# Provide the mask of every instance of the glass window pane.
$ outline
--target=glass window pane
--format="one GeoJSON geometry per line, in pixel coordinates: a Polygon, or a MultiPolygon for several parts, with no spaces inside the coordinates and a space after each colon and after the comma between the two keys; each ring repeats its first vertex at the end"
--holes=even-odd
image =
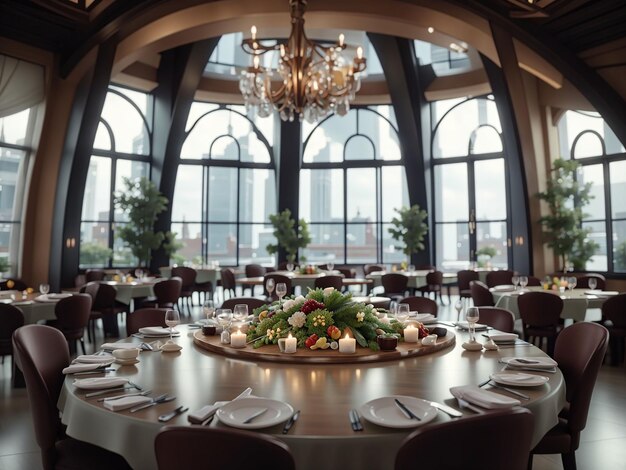
{"type": "Polygon", "coordinates": [[[172,204],[172,221],[183,222],[181,221],[198,222],[202,221],[202,178],[204,170],[203,167],[195,165],[180,165],[178,169],[176,182],[172,204]]]}
{"type": "Polygon", "coordinates": [[[116,228],[123,226],[124,224],[118,223],[114,225],[114,235],[113,258],[113,267],[123,267],[138,266],[138,259],[132,255],[131,251],[125,244],[117,235],[116,228]]]}
{"type": "Polygon", "coordinates": [[[203,115],[208,112],[213,111],[219,108],[218,104],[195,101],[192,104],[189,112],[186,126],[185,131],[189,132],[190,130],[203,115]]]}
{"type": "Polygon", "coordinates": [[[618,272],[626,272],[626,221],[613,222],[613,242],[614,270],[618,272]]]}
{"type": "Polygon", "coordinates": [[[345,160],[372,160],[375,158],[376,150],[374,144],[370,138],[363,135],[354,135],[349,138],[345,146],[345,160]]]}
{"type": "Polygon", "coordinates": [[[407,257],[402,250],[401,242],[393,239],[388,230],[393,225],[389,224],[382,224],[382,240],[383,258],[382,262],[388,264],[397,264],[406,261],[407,257]]]}
{"type": "Polygon", "coordinates": [[[626,161],[620,161],[618,162],[614,162],[610,164],[610,171],[612,211],[612,218],[626,218],[626,206],[623,201],[626,201],[626,161]]]}
{"type": "MultiPolygon", "coordinates": [[[[558,126],[558,131],[561,153],[564,157],[572,155],[572,149],[573,143],[577,136],[586,131],[591,130],[597,132],[604,140],[607,154],[623,153],[625,151],[624,147],[619,140],[598,113],[593,112],[573,111],[570,110],[565,112],[559,121],[558,126]]],[[[588,156],[585,150],[581,148],[579,157],[584,156],[588,156]]],[[[601,155],[603,152],[599,152],[594,155],[601,155]]]]}
{"type": "Polygon", "coordinates": [[[82,220],[104,220],[108,221],[110,213],[111,195],[111,160],[108,158],[92,156],[90,162],[86,181],[83,201],[82,216],[82,220]]]}
{"type": "Polygon", "coordinates": [[[21,214],[23,198],[22,194],[24,190],[23,187],[24,183],[23,178],[22,166],[27,153],[21,150],[4,148],[0,147],[0,220],[5,221],[15,221],[21,219],[21,214]]]}
{"type": "Polygon", "coordinates": [[[588,205],[583,207],[583,212],[587,215],[586,219],[605,219],[604,183],[604,179],[603,168],[601,164],[596,165],[586,165],[581,167],[580,172],[579,181],[581,184],[592,183],[590,195],[593,196],[588,205]]]}
{"type": "MultiPolygon", "coordinates": [[[[303,152],[303,161],[306,163],[335,162],[339,162],[343,161],[344,155],[344,145],[352,135],[357,134],[356,115],[356,110],[352,110],[345,116],[333,115],[329,118],[317,126],[311,133],[303,152]]],[[[304,132],[303,126],[303,135],[307,135],[304,132]]]]}
{"type": "Polygon", "coordinates": [[[478,256],[478,261],[479,267],[485,267],[488,263],[493,267],[504,269],[508,269],[507,240],[507,228],[505,222],[478,222],[476,228],[477,242],[477,251],[485,247],[495,248],[496,252],[495,256],[489,259],[488,257],[478,256]]]}
{"type": "Polygon", "coordinates": [[[501,138],[497,131],[491,126],[482,126],[477,129],[472,141],[470,151],[471,154],[478,154],[502,152],[503,148],[501,138]]]}
{"type": "Polygon", "coordinates": [[[506,203],[507,203],[505,184],[505,178],[504,159],[496,159],[492,160],[478,161],[474,165],[475,175],[476,220],[489,220],[506,219],[507,215],[506,203]]]}
{"type": "Polygon", "coordinates": [[[435,181],[434,186],[436,218],[437,222],[450,221],[456,221],[469,220],[468,192],[467,173],[467,165],[464,163],[440,165],[435,166],[435,181]]]}
{"type": "Polygon", "coordinates": [[[346,237],[347,239],[347,263],[359,263],[376,262],[377,258],[378,237],[375,223],[362,223],[358,224],[348,224],[346,237]]]}
{"type": "Polygon", "coordinates": [[[128,100],[114,93],[109,92],[106,97],[102,113],[102,119],[105,120],[112,130],[114,138],[114,151],[135,154],[146,155],[150,155],[150,138],[141,115],[137,109],[131,105],[128,100]]]}
{"type": "Polygon", "coordinates": [[[28,123],[30,112],[30,108],[25,110],[8,116],[0,117],[0,142],[16,145],[25,145],[26,135],[28,127],[28,123]]]}
{"type": "Polygon", "coordinates": [[[259,264],[267,266],[275,266],[275,255],[270,255],[266,249],[267,245],[275,243],[275,238],[273,235],[273,227],[270,225],[256,224],[241,224],[239,228],[239,265],[252,264],[259,264]]]}
{"type": "Polygon", "coordinates": [[[344,216],[344,206],[343,171],[338,169],[328,170],[309,170],[307,169],[300,172],[300,189],[299,216],[307,221],[314,222],[332,221],[343,222],[344,216]]]}
{"type": "Polygon", "coordinates": [[[583,223],[583,228],[591,229],[591,231],[587,238],[597,243],[598,247],[594,255],[586,264],[585,269],[591,271],[607,271],[608,268],[607,255],[606,228],[605,221],[600,222],[593,222],[583,223]]]}
{"type": "Polygon", "coordinates": [[[594,132],[586,132],[581,134],[575,144],[574,149],[574,158],[583,158],[603,155],[604,153],[601,140],[594,132]]]}
{"type": "Polygon", "coordinates": [[[361,168],[357,169],[347,169],[347,220],[351,222],[377,221],[376,202],[377,187],[376,176],[376,170],[373,168],[361,168]]]}
{"type": "Polygon", "coordinates": [[[405,170],[403,166],[386,166],[381,168],[382,180],[382,220],[386,223],[398,214],[393,210],[409,206],[409,201],[405,170]]]}
{"type": "Polygon", "coordinates": [[[237,176],[237,168],[211,167],[209,170],[209,198],[208,205],[209,209],[208,220],[212,222],[233,222],[237,220],[237,203],[238,199],[237,176]]]}
{"type": "Polygon", "coordinates": [[[112,150],[112,146],[111,137],[105,125],[101,121],[98,126],[97,131],[93,145],[94,149],[108,150],[112,150]]]}
{"type": "Polygon", "coordinates": [[[17,271],[17,257],[21,227],[21,223],[0,223],[0,256],[6,259],[9,264],[9,269],[4,274],[11,274],[15,275],[17,271]]]}
{"type": "Polygon", "coordinates": [[[82,269],[94,267],[108,267],[112,252],[109,248],[109,224],[105,222],[96,223],[84,222],[81,226],[80,253],[80,259],[79,264],[82,269]]]}
{"type": "Polygon", "coordinates": [[[269,215],[276,213],[276,195],[274,171],[262,169],[240,169],[240,176],[239,199],[240,204],[239,211],[239,222],[260,222],[269,221],[269,215]]]}
{"type": "Polygon", "coordinates": [[[436,264],[441,270],[448,271],[457,271],[462,269],[466,269],[469,265],[469,236],[467,224],[437,224],[436,229],[436,264]]]}
{"type": "Polygon", "coordinates": [[[344,226],[341,224],[317,224],[311,223],[309,227],[312,241],[305,250],[301,250],[300,255],[305,255],[307,262],[318,263],[324,263],[332,260],[336,263],[343,263],[344,257],[344,226]]]}
{"type": "Polygon", "coordinates": [[[366,109],[360,109],[358,112],[358,133],[370,138],[374,145],[376,158],[387,160],[399,160],[401,156],[397,131],[392,127],[388,121],[373,111],[366,109]]]}
{"type": "Polygon", "coordinates": [[[138,91],[132,90],[127,88],[111,85],[110,88],[118,91],[128,98],[140,109],[141,113],[145,116],[147,113],[148,103],[152,98],[150,94],[138,91]]]}
{"type": "Polygon", "coordinates": [[[237,226],[234,224],[208,224],[208,260],[219,261],[221,265],[230,266],[237,265],[237,226]]]}
{"type": "MultiPolygon", "coordinates": [[[[149,176],[149,164],[146,162],[127,160],[119,159],[116,164],[115,188],[115,192],[124,191],[126,187],[124,183],[124,178],[127,178],[132,181],[136,181],[143,177],[148,178],[149,176]]],[[[127,214],[123,213],[116,207],[114,215],[114,221],[127,221],[127,214]]]]}
{"type": "Polygon", "coordinates": [[[176,233],[176,240],[184,245],[171,257],[170,264],[183,264],[187,263],[203,265],[202,256],[202,225],[198,223],[186,223],[172,223],[171,228],[172,232],[176,233]]]}

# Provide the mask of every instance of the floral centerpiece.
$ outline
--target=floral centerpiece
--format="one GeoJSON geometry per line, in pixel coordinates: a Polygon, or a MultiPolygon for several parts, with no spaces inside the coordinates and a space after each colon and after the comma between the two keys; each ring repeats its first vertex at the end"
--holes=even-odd
{"type": "Polygon", "coordinates": [[[343,294],[331,287],[325,289],[310,290],[306,296],[292,296],[286,300],[261,307],[254,310],[254,317],[247,334],[247,340],[252,342],[255,349],[268,344],[277,344],[279,338],[283,338],[290,334],[297,339],[297,345],[301,348],[317,349],[338,348],[337,340],[347,334],[354,338],[361,347],[368,347],[376,352],[379,348],[376,339],[379,334],[394,334],[401,338],[404,326],[394,319],[390,320],[373,306],[355,302],[350,294],[343,294]]]}
{"type": "Polygon", "coordinates": [[[303,265],[305,266],[300,266],[298,269],[299,274],[319,274],[320,272],[319,268],[317,266],[313,265],[303,265]]]}
{"type": "Polygon", "coordinates": [[[542,282],[542,286],[544,290],[549,290],[558,291],[562,288],[567,288],[569,283],[567,277],[562,277],[560,278],[555,276],[551,278],[550,276],[546,276],[542,282]]]}

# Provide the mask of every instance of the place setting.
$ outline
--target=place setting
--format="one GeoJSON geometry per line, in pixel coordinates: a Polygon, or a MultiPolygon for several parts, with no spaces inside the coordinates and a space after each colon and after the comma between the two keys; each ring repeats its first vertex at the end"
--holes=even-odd
{"type": "Polygon", "coordinates": [[[556,373],[556,370],[558,363],[548,356],[539,356],[535,357],[502,357],[498,362],[505,364],[505,370],[521,370],[541,372],[552,373],[556,373]]]}
{"type": "MultiPolygon", "coordinates": [[[[366,420],[371,423],[381,426],[391,428],[413,428],[427,423],[433,420],[437,415],[437,409],[428,401],[416,397],[396,395],[392,395],[371,400],[359,407],[356,411],[366,420]]],[[[351,414],[354,418],[358,417],[358,415],[351,414]]]]}

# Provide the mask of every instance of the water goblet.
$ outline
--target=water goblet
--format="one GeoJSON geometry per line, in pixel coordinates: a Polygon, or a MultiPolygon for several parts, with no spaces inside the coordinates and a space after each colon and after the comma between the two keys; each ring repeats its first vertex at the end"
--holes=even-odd
{"type": "Polygon", "coordinates": [[[461,316],[461,312],[463,309],[463,303],[462,299],[459,299],[455,304],[455,308],[457,312],[457,321],[460,321],[461,316]]]}
{"type": "Polygon", "coordinates": [[[397,312],[397,302],[395,301],[391,301],[389,307],[389,312],[391,316],[395,316],[397,312]]]}
{"type": "Polygon", "coordinates": [[[410,312],[410,308],[409,304],[403,303],[401,303],[397,305],[396,320],[402,324],[408,320],[410,312]]]}
{"type": "Polygon", "coordinates": [[[48,294],[50,288],[49,284],[43,283],[39,285],[39,293],[43,295],[48,294]]]}
{"type": "Polygon", "coordinates": [[[576,286],[577,284],[577,278],[574,276],[572,276],[567,279],[568,284],[568,289],[570,290],[570,294],[576,286]]]}
{"type": "Polygon", "coordinates": [[[266,282],[265,286],[268,293],[268,297],[270,297],[271,298],[274,291],[275,285],[275,280],[272,278],[268,278],[266,281],[266,282]]]}
{"type": "Polygon", "coordinates": [[[415,271],[415,265],[411,264],[409,265],[408,266],[408,270],[411,274],[412,273],[415,271]]]}
{"type": "Polygon", "coordinates": [[[327,271],[332,272],[334,269],[334,263],[332,262],[328,262],[327,265],[327,271]]]}
{"type": "Polygon", "coordinates": [[[596,279],[592,277],[588,279],[588,285],[591,290],[595,290],[597,286],[597,279],[596,279]]]}
{"type": "Polygon", "coordinates": [[[475,325],[479,319],[479,307],[469,307],[466,311],[466,321],[468,322],[468,326],[470,334],[470,342],[475,342],[475,325]]]}
{"type": "Polygon", "coordinates": [[[180,320],[180,315],[178,311],[171,309],[167,309],[165,315],[165,324],[169,327],[170,333],[170,342],[173,337],[173,328],[179,324],[180,320]]]}
{"type": "Polygon", "coordinates": [[[248,315],[248,305],[246,304],[236,304],[234,307],[233,314],[234,318],[239,322],[243,322],[247,319],[248,315]]]}
{"type": "Polygon", "coordinates": [[[279,298],[279,304],[282,308],[282,299],[287,293],[287,288],[286,283],[277,283],[276,286],[276,293],[279,298]]]}
{"type": "Polygon", "coordinates": [[[292,272],[293,272],[294,268],[295,268],[294,263],[287,263],[286,266],[287,271],[292,272]]]}
{"type": "Polygon", "coordinates": [[[515,276],[512,276],[511,280],[515,288],[516,291],[517,289],[517,287],[520,281],[520,277],[517,275],[513,275],[515,276]]]}
{"type": "Polygon", "coordinates": [[[211,322],[215,317],[215,308],[213,300],[208,299],[204,301],[203,308],[203,312],[206,317],[207,321],[207,324],[210,324],[211,322]]]}
{"type": "Polygon", "coordinates": [[[219,325],[222,326],[221,341],[222,344],[230,344],[230,333],[229,329],[232,323],[233,315],[232,311],[229,309],[217,309],[216,314],[219,325]]]}
{"type": "Polygon", "coordinates": [[[144,269],[137,269],[135,270],[135,274],[138,280],[143,280],[145,274],[143,270],[144,269]]]}
{"type": "Polygon", "coordinates": [[[523,289],[527,286],[528,282],[528,277],[526,276],[520,276],[519,278],[519,282],[521,289],[523,289]]]}

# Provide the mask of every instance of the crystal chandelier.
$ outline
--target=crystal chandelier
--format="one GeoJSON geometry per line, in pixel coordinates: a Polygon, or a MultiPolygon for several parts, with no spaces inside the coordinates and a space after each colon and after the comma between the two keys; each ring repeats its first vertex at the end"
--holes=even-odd
{"type": "Polygon", "coordinates": [[[325,46],[312,41],[305,35],[303,18],[308,0],[289,0],[292,28],[286,44],[264,45],[256,39],[256,27],[252,25],[250,38],[242,41],[242,49],[252,56],[252,65],[242,72],[239,84],[247,109],[257,109],[259,117],[266,117],[270,115],[274,106],[283,121],[293,121],[296,114],[310,122],[313,122],[333,111],[342,116],[349,112],[351,102],[360,88],[360,74],[366,69],[366,61],[362,48],[358,47],[356,56],[351,60],[343,55],[346,47],[342,33],[337,42],[329,46],[325,46]],[[260,57],[271,51],[279,52],[277,71],[260,65],[260,57]],[[275,83],[271,82],[277,72],[275,83]]]}

